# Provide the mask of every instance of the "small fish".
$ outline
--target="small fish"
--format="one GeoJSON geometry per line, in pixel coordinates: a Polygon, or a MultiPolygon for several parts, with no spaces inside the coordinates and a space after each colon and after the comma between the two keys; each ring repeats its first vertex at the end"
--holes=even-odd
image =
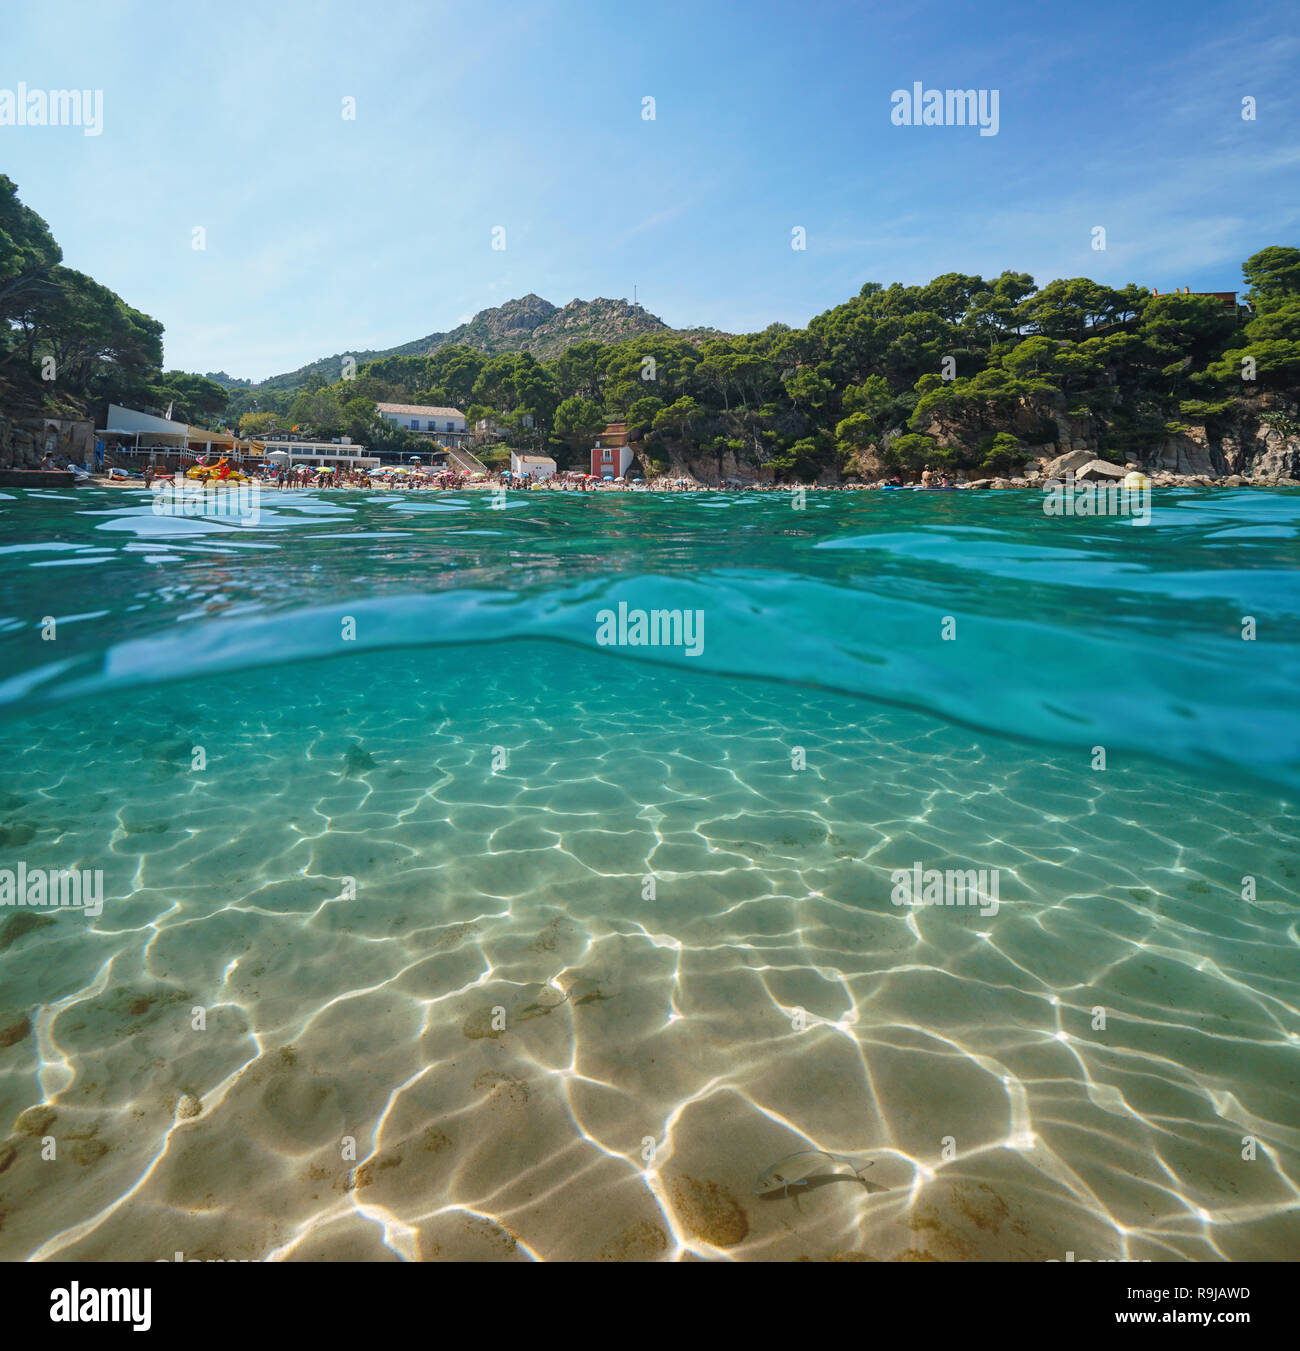
{"type": "Polygon", "coordinates": [[[174,741],[169,744],[150,744],[144,753],[144,757],[162,763],[173,763],[179,761],[190,761],[192,754],[192,738],[183,738],[174,741]]]}
{"type": "Polygon", "coordinates": [[[755,1195],[766,1195],[796,1186],[809,1186],[811,1177],[833,1174],[837,1163],[844,1163],[853,1170],[855,1178],[862,1180],[859,1175],[873,1164],[869,1162],[860,1167],[846,1157],[815,1150],[806,1150],[789,1155],[775,1162],[759,1174],[754,1189],[755,1195]]]}
{"type": "Polygon", "coordinates": [[[344,756],[344,770],[342,774],[343,779],[349,778],[365,770],[378,768],[371,755],[363,749],[359,743],[355,743],[349,746],[344,756]]]}
{"type": "Polygon", "coordinates": [[[568,987],[566,996],[573,1005],[582,1005],[597,1001],[606,1000],[613,997],[606,993],[600,980],[589,978],[583,978],[574,982],[568,987]]]}
{"type": "Polygon", "coordinates": [[[564,1002],[567,996],[560,990],[549,984],[531,984],[521,988],[512,1001],[511,1008],[519,1013],[535,1016],[539,1013],[547,1013],[553,1008],[564,1002]]]}

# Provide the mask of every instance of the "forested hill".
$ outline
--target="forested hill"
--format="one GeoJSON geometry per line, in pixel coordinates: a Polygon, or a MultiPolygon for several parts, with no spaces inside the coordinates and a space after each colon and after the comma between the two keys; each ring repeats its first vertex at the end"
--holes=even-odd
{"type": "Polygon", "coordinates": [[[436,333],[393,349],[392,355],[428,355],[444,346],[462,344],[492,355],[505,352],[529,351],[541,359],[556,358],[576,342],[594,341],[606,346],[647,333],[672,333],[696,341],[713,334],[713,329],[675,330],[638,304],[630,304],[624,299],[597,298],[587,302],[576,298],[561,308],[532,293],[523,297],[484,311],[449,333],[436,333]]]}
{"type": "Polygon", "coordinates": [[[688,472],[703,480],[875,478],[886,472],[915,473],[925,464],[977,478],[1013,477],[1066,451],[1123,464],[1130,460],[1187,475],[1292,476],[1300,467],[1300,250],[1270,245],[1243,263],[1243,305],[1214,294],[1160,293],[1135,282],[1118,289],[1080,276],[1039,285],[1028,274],[1008,271],[992,278],[950,272],[923,286],[865,284],[856,295],[796,330],[777,323],[758,333],[695,338],[661,329],[610,342],[584,337],[553,359],[522,346],[523,336],[556,326],[567,311],[497,319],[491,337],[520,345],[490,354],[463,341],[359,362],[353,374],[313,375],[296,395],[245,388],[232,392],[227,413],[252,435],[281,421],[392,450],[393,425],[375,426],[377,401],[454,406],[504,427],[508,443],[549,449],[561,464],[578,464],[607,419],[625,420],[643,472],[688,472]]]}
{"type": "Polygon", "coordinates": [[[710,329],[675,330],[640,306],[621,299],[573,300],[561,308],[531,292],[525,296],[482,311],[449,332],[436,332],[389,349],[354,351],[321,358],[294,371],[255,382],[233,378],[220,371],[208,376],[230,389],[250,389],[264,393],[292,393],[307,386],[310,377],[322,377],[328,384],[338,379],[345,356],[351,356],[357,365],[394,356],[428,356],[446,346],[462,345],[489,355],[528,351],[540,359],[555,359],[576,342],[594,341],[607,346],[648,333],[670,334],[697,341],[721,335],[710,329]]]}

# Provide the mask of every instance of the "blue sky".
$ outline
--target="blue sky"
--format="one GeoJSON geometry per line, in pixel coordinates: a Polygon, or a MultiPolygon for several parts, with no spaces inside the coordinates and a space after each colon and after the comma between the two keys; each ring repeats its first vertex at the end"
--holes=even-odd
{"type": "Polygon", "coordinates": [[[0,166],[61,242],[66,259],[166,325],[166,365],[262,379],[324,355],[407,342],[531,290],[554,302],[633,295],[670,324],[748,331],[778,320],[800,326],[868,281],[918,283],[944,272],[1030,271],[1040,284],[1062,275],[1194,290],[1239,288],[1241,259],[1271,243],[1296,243],[1300,213],[1300,99],[1294,81],[1300,38],[1293,0],[1246,5],[1098,0],[1069,6],[926,3],[527,3],[243,3],[216,6],[54,1],[6,13],[0,89],[103,89],[103,134],[89,138],[76,128],[0,126],[0,166]],[[927,88],[998,89],[1001,121],[995,137],[968,127],[898,127],[891,122],[891,93],[920,79],[927,88]],[[1244,96],[1257,99],[1256,121],[1241,119],[1244,96]],[[793,227],[807,230],[807,249],[791,249],[793,227]],[[1092,248],[1094,226],[1106,228],[1106,251],[1092,248]],[[505,250],[490,247],[495,226],[505,226],[505,250]],[[642,118],[643,97],[655,98],[655,120],[642,118]],[[206,230],[206,249],[192,248],[194,226],[206,230]],[[343,119],[344,98],[356,99],[356,120],[343,119]]]}

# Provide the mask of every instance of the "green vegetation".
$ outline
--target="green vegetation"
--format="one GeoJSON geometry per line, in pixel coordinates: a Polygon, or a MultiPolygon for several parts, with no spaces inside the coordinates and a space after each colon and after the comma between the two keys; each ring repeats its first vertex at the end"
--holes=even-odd
{"type": "Polygon", "coordinates": [[[162,410],[172,403],[175,417],[205,426],[224,412],[229,394],[220,384],[197,375],[162,370],[162,326],[86,275],[62,266],[62,253],[42,218],[18,201],[16,184],[0,173],[0,401],[7,407],[78,415],[88,406],[106,400],[162,410]]]}
{"type": "MultiPolygon", "coordinates": [[[[923,286],[865,284],[856,296],[796,330],[777,323],[754,335],[682,334],[623,302],[575,302],[561,311],[534,295],[487,312],[461,328],[352,365],[339,357],[260,385],[160,370],[161,328],[88,278],[64,268],[44,222],[19,204],[12,182],[0,176],[0,382],[45,401],[111,398],[157,409],[174,401],[176,414],[197,422],[224,416],[252,435],[286,423],[323,437],[347,435],[374,448],[402,451],[427,443],[374,413],[379,401],[456,407],[501,424],[506,446],[550,451],[559,463],[576,462],[607,419],[625,420],[645,468],[741,461],[805,480],[834,472],[914,471],[925,464],[988,474],[1013,474],[1031,455],[1054,451],[1062,439],[1091,434],[1110,459],[1148,452],[1188,421],[1213,423],[1236,415],[1248,395],[1300,391],[1300,249],[1272,245],[1243,264],[1251,312],[1244,325],[1212,296],[1154,295],[1134,284],[1116,289],[1082,278],[1055,280],[1039,290],[1030,275],[1008,271],[993,279],[950,272],[923,286]],[[519,346],[545,330],[566,343],[545,359],[519,346]],[[645,330],[611,343],[587,335],[626,322],[645,330]],[[55,379],[41,383],[42,363],[51,357],[55,379]]],[[[1273,427],[1290,428],[1288,414],[1274,410],[1273,427]]]]}
{"type": "MultiPolygon", "coordinates": [[[[698,344],[675,333],[646,333],[613,345],[578,341],[555,360],[541,361],[528,352],[492,356],[457,344],[427,356],[394,356],[362,365],[354,381],[335,383],[331,409],[354,393],[418,403],[452,404],[505,424],[507,444],[538,444],[543,433],[562,461],[611,419],[626,420],[645,467],[667,465],[675,457],[722,466],[726,455],[771,468],[778,477],[813,477],[830,472],[915,471],[925,464],[991,475],[1016,473],[1032,454],[1053,451],[1071,419],[1088,421],[1105,455],[1115,459],[1150,450],[1190,420],[1220,419],[1238,408],[1242,395],[1300,385],[1300,249],[1273,247],[1253,256],[1244,266],[1253,315],[1244,326],[1212,296],[1152,295],[1135,284],[1117,290],[1083,278],[1057,280],[1039,290],[1027,274],[1007,272],[992,280],[952,273],[920,287],[865,285],[857,296],[797,330],[777,324],[757,334],[713,337],[698,344]],[[1256,381],[1241,378],[1248,357],[1255,363],[1256,381]]],[[[294,403],[295,417],[309,415],[307,404],[294,403]]]]}

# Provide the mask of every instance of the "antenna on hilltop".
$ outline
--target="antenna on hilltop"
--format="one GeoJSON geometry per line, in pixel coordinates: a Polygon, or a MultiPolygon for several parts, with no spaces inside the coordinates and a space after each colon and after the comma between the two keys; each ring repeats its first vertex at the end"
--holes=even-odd
{"type": "Polygon", "coordinates": [[[634,283],[634,307],[637,303],[637,288],[634,283]]]}

